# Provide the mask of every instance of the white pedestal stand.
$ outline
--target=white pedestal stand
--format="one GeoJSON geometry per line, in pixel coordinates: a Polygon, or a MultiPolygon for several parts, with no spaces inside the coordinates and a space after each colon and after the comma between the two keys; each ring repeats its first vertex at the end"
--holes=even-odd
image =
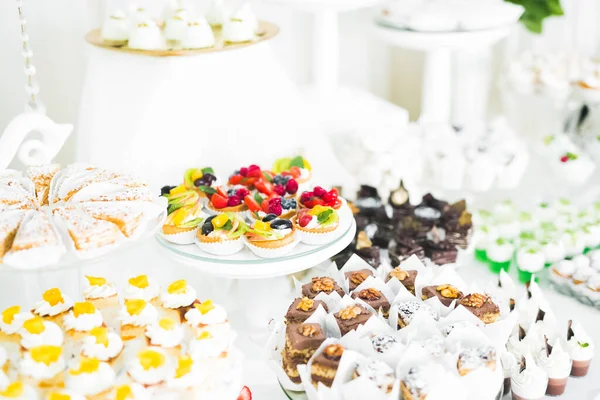
{"type": "MultiPolygon", "coordinates": [[[[435,122],[453,122],[451,105],[452,93],[452,58],[453,52],[464,49],[476,49],[482,52],[489,52],[490,46],[506,36],[511,32],[512,26],[479,31],[435,33],[431,32],[418,32],[379,26],[375,26],[376,34],[383,40],[393,46],[425,52],[426,56],[424,73],[421,112],[421,118],[435,122]]],[[[482,98],[480,102],[488,100],[482,98]]]]}

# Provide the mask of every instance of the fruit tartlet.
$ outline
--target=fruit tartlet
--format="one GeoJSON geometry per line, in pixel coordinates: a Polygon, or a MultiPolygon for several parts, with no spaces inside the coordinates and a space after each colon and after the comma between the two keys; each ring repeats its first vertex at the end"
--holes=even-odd
{"type": "Polygon", "coordinates": [[[207,218],[198,232],[196,243],[200,249],[208,253],[218,255],[230,255],[238,252],[243,249],[244,245],[242,237],[249,227],[240,216],[234,213],[227,212],[207,218]]]}
{"type": "Polygon", "coordinates": [[[204,220],[202,212],[202,205],[199,201],[192,205],[187,205],[170,212],[162,228],[163,235],[167,241],[177,244],[190,244],[194,242],[197,230],[204,220]]]}
{"type": "Polygon", "coordinates": [[[328,191],[323,188],[319,186],[315,186],[312,191],[306,191],[301,194],[300,199],[300,206],[303,208],[307,208],[311,209],[318,205],[321,206],[327,206],[331,207],[337,210],[341,208],[342,202],[341,198],[339,198],[338,190],[334,188],[328,191]]]}
{"type": "Polygon", "coordinates": [[[289,219],[296,215],[298,206],[296,199],[289,197],[280,197],[274,194],[264,199],[260,194],[256,193],[253,195],[249,195],[244,198],[244,202],[248,206],[247,217],[252,221],[261,220],[266,216],[271,214],[284,219],[289,219]]]}
{"type": "Polygon", "coordinates": [[[196,168],[192,168],[185,171],[183,184],[176,186],[164,186],[161,190],[161,195],[169,198],[172,194],[173,196],[190,191],[197,192],[202,198],[215,192],[214,186],[218,186],[218,180],[214,173],[214,170],[210,167],[206,167],[201,169],[196,168]]]}
{"type": "Polygon", "coordinates": [[[318,205],[310,209],[303,208],[299,211],[297,216],[292,219],[292,221],[302,242],[311,245],[321,245],[329,242],[335,237],[339,224],[339,216],[336,210],[331,207],[318,205]]]}
{"type": "Polygon", "coordinates": [[[265,258],[275,258],[287,254],[294,248],[298,241],[296,239],[296,230],[293,223],[290,220],[274,217],[274,215],[267,215],[261,220],[256,220],[245,236],[246,242],[251,251],[257,256],[265,258]]]}
{"type": "Polygon", "coordinates": [[[246,187],[250,189],[255,189],[255,183],[260,181],[264,181],[265,177],[262,170],[258,165],[253,164],[247,167],[242,167],[237,170],[235,170],[228,180],[228,185],[240,185],[246,187]]]}
{"type": "Polygon", "coordinates": [[[249,194],[249,190],[242,187],[238,187],[228,190],[223,187],[216,187],[216,193],[211,195],[206,207],[209,212],[213,214],[228,213],[243,213],[247,211],[247,206],[243,201],[244,197],[249,194]]]}
{"type": "Polygon", "coordinates": [[[299,183],[305,183],[312,177],[312,168],[307,160],[300,156],[297,156],[293,158],[281,158],[275,161],[273,168],[273,173],[288,177],[289,176],[299,183]]]}

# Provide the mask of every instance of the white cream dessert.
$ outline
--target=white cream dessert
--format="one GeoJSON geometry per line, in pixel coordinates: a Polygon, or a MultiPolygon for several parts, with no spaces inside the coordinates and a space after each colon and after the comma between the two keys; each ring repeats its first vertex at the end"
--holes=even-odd
{"type": "Polygon", "coordinates": [[[520,249],[517,253],[517,262],[519,270],[526,271],[532,273],[538,272],[544,269],[545,263],[545,258],[543,252],[539,248],[532,246],[520,249]]]}
{"type": "Polygon", "coordinates": [[[537,352],[537,361],[539,366],[546,371],[549,381],[546,393],[547,395],[556,396],[563,394],[567,384],[567,380],[571,372],[572,366],[572,361],[568,353],[564,350],[560,339],[556,339],[551,346],[547,341],[543,349],[537,352]]]}
{"type": "Polygon", "coordinates": [[[184,11],[180,10],[175,14],[165,21],[165,27],[164,32],[165,38],[169,41],[175,41],[179,42],[183,40],[187,33],[188,25],[188,13],[184,11]]]}
{"type": "Polygon", "coordinates": [[[121,10],[117,10],[111,15],[108,18],[104,23],[102,27],[101,34],[102,39],[109,42],[124,44],[129,39],[130,23],[126,16],[121,10]]]}
{"type": "Polygon", "coordinates": [[[146,327],[154,323],[158,317],[158,313],[156,309],[152,304],[140,299],[128,299],[119,313],[119,319],[121,323],[121,338],[124,340],[131,340],[139,337],[143,335],[146,327]]]}
{"type": "Polygon", "coordinates": [[[581,325],[576,321],[569,321],[569,324],[567,334],[567,349],[571,358],[573,361],[571,375],[578,377],[587,375],[591,361],[595,353],[595,344],[591,337],[587,334],[581,325]]]}
{"type": "Polygon", "coordinates": [[[26,349],[30,349],[37,346],[46,345],[61,346],[64,341],[64,337],[63,332],[59,326],[52,322],[44,321],[40,316],[35,316],[28,320],[24,321],[23,325],[20,331],[21,339],[21,346],[26,349]]]}
{"type": "Polygon", "coordinates": [[[563,260],[552,266],[551,271],[550,278],[560,284],[565,280],[570,279],[575,271],[575,264],[570,260],[563,260]]]}
{"type": "Polygon", "coordinates": [[[41,345],[30,349],[24,356],[19,365],[21,375],[30,379],[32,384],[36,383],[40,383],[45,386],[56,387],[61,387],[64,383],[64,376],[58,376],[63,374],[66,364],[61,346],[41,345]]]}
{"type": "Polygon", "coordinates": [[[26,384],[20,380],[11,382],[7,387],[0,388],[0,400],[36,400],[40,399],[36,389],[30,385],[26,384]]]}
{"type": "Polygon", "coordinates": [[[177,358],[176,365],[167,380],[167,387],[169,388],[187,391],[192,389],[199,384],[198,382],[202,375],[199,373],[199,369],[193,358],[188,355],[184,355],[177,358]]]}
{"type": "Polygon", "coordinates": [[[150,302],[157,302],[160,294],[160,286],[146,275],[138,275],[140,276],[133,277],[128,280],[128,285],[125,287],[123,295],[124,299],[141,299],[150,302]]]}
{"type": "Polygon", "coordinates": [[[159,28],[155,21],[150,19],[143,20],[145,21],[136,22],[132,28],[128,44],[128,48],[139,50],[157,50],[164,47],[163,39],[159,28]]]}
{"type": "Polygon", "coordinates": [[[176,349],[181,350],[181,344],[184,338],[184,329],[179,323],[172,319],[168,318],[161,318],[153,324],[148,326],[146,329],[146,337],[149,339],[150,345],[161,347],[167,349],[176,349]]]}
{"type": "Polygon", "coordinates": [[[498,271],[502,269],[508,269],[512,259],[514,251],[514,247],[511,242],[503,238],[499,238],[494,241],[490,242],[486,250],[486,255],[493,267],[493,270],[498,271]]]}
{"type": "MultiPolygon", "coordinates": [[[[114,300],[118,305],[118,299],[116,287],[113,283],[109,282],[104,278],[91,276],[86,275],[85,278],[83,294],[84,299],[92,303],[101,299],[107,300],[109,299],[114,300]]],[[[100,302],[99,302],[95,305],[97,308],[100,302]]]]}
{"type": "Polygon", "coordinates": [[[67,372],[66,387],[69,389],[88,396],[99,396],[108,394],[114,385],[116,378],[115,372],[110,365],[95,358],[80,357],[78,364],[74,368],[70,368],[67,372]]]}
{"type": "Polygon", "coordinates": [[[513,395],[513,399],[518,400],[533,400],[542,399],[545,395],[548,383],[548,376],[545,371],[536,365],[536,364],[532,355],[528,354],[521,359],[519,367],[514,370],[511,380],[511,388],[513,395]]]}
{"type": "Polygon", "coordinates": [[[142,7],[136,7],[134,4],[130,9],[130,17],[133,23],[137,23],[145,21],[149,19],[150,17],[146,9],[142,7]]]}
{"type": "Polygon", "coordinates": [[[115,359],[120,355],[124,347],[123,342],[119,335],[113,332],[111,332],[105,327],[98,327],[93,329],[89,333],[89,335],[84,338],[81,345],[81,354],[86,357],[91,358],[95,358],[101,361],[107,362],[110,364],[114,364],[115,359]]]}
{"type": "Polygon", "coordinates": [[[208,11],[205,16],[208,23],[213,26],[223,26],[227,18],[228,12],[224,4],[223,0],[212,0],[208,11]]]}
{"type": "Polygon", "coordinates": [[[41,301],[37,302],[32,310],[34,314],[38,315],[47,320],[56,323],[60,326],[62,326],[62,320],[68,311],[73,307],[74,303],[72,299],[65,295],[57,288],[52,288],[43,293],[41,301]]]}
{"type": "Polygon", "coordinates": [[[134,382],[129,383],[117,385],[114,389],[112,396],[115,400],[150,400],[151,396],[148,390],[142,385],[134,382]]]}
{"type": "Polygon", "coordinates": [[[150,386],[154,386],[165,382],[172,367],[172,363],[169,357],[164,350],[156,347],[149,347],[138,352],[136,356],[130,362],[128,366],[127,373],[134,381],[147,387],[150,386]]]}
{"type": "Polygon", "coordinates": [[[256,22],[255,18],[249,17],[240,12],[238,12],[227,18],[223,25],[222,32],[223,38],[225,42],[234,43],[240,43],[253,41],[255,37],[256,22]]]}
{"type": "Polygon", "coordinates": [[[50,400],[87,400],[85,396],[72,390],[61,389],[50,391],[47,395],[47,399],[50,400]]]}
{"type": "Polygon", "coordinates": [[[21,339],[19,331],[22,327],[24,322],[34,317],[32,313],[21,309],[19,305],[8,307],[0,313],[0,344],[4,344],[6,342],[19,343],[21,339]]]}
{"type": "Polygon", "coordinates": [[[196,49],[209,48],[215,46],[215,38],[211,27],[204,17],[200,17],[189,21],[186,32],[182,40],[181,45],[183,48],[190,49],[196,49]]]}
{"type": "Polygon", "coordinates": [[[564,259],[566,253],[563,245],[561,241],[552,239],[548,239],[541,242],[542,248],[546,262],[550,264],[558,262],[564,259]]]}
{"type": "Polygon", "coordinates": [[[193,307],[188,310],[184,316],[187,323],[193,327],[200,327],[209,325],[222,324],[227,323],[227,312],[222,306],[214,304],[211,300],[207,300],[201,303],[195,303],[193,307]]]}
{"type": "Polygon", "coordinates": [[[78,333],[83,334],[87,333],[94,328],[101,327],[103,324],[103,319],[101,314],[91,302],[77,302],[64,318],[64,327],[68,335],[72,336],[78,333]]]}
{"type": "Polygon", "coordinates": [[[190,307],[196,300],[197,295],[195,289],[184,280],[177,280],[168,285],[165,291],[162,292],[160,296],[160,302],[162,307],[162,311],[173,320],[180,322],[183,313],[186,307],[190,307]]]}
{"type": "Polygon", "coordinates": [[[196,360],[211,358],[223,357],[229,349],[231,338],[220,329],[214,329],[214,326],[209,326],[202,329],[195,337],[190,340],[189,347],[189,354],[196,360]]]}

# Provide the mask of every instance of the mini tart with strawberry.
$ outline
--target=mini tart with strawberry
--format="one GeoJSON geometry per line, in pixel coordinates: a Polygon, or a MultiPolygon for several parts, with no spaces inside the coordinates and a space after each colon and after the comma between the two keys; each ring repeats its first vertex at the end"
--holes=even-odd
{"type": "Polygon", "coordinates": [[[191,244],[194,242],[197,230],[204,220],[202,210],[202,204],[198,202],[192,205],[186,205],[176,209],[168,214],[166,221],[162,228],[163,236],[169,241],[176,244],[191,244]]]}
{"type": "Polygon", "coordinates": [[[328,191],[323,188],[319,186],[315,186],[312,191],[304,191],[300,196],[299,200],[301,208],[307,208],[311,209],[318,205],[321,206],[327,206],[337,210],[343,205],[342,200],[339,196],[338,190],[334,188],[328,191]]]}
{"type": "Polygon", "coordinates": [[[280,218],[289,219],[296,215],[298,206],[295,198],[287,196],[288,197],[280,197],[276,195],[264,198],[258,193],[254,193],[254,195],[249,195],[244,198],[244,202],[248,206],[247,217],[253,222],[257,220],[262,220],[268,215],[273,215],[280,218]]]}
{"type": "Polygon", "coordinates": [[[184,182],[178,186],[165,186],[161,188],[161,195],[168,198],[172,195],[175,196],[188,191],[196,191],[202,198],[215,192],[214,187],[218,185],[218,181],[213,169],[209,166],[204,168],[191,168],[185,171],[184,176],[184,182]]]}
{"type": "Polygon", "coordinates": [[[296,217],[293,218],[292,221],[302,242],[311,245],[321,245],[329,242],[334,239],[337,234],[336,230],[339,228],[339,216],[336,210],[331,207],[318,205],[311,209],[301,209],[296,217]]]}
{"type": "Polygon", "coordinates": [[[262,169],[257,165],[253,164],[247,167],[242,167],[237,170],[235,170],[228,180],[228,185],[239,185],[244,186],[250,189],[254,189],[256,182],[265,180],[262,169]]]}
{"type": "Polygon", "coordinates": [[[297,183],[301,184],[307,182],[312,177],[312,168],[308,161],[300,155],[292,158],[280,158],[275,161],[273,167],[272,172],[283,176],[291,176],[297,183]]]}
{"type": "Polygon", "coordinates": [[[252,226],[245,235],[246,242],[251,251],[256,255],[263,258],[275,258],[287,254],[294,248],[297,243],[296,236],[296,230],[293,223],[289,220],[280,218],[275,218],[271,215],[267,215],[261,220],[256,220],[252,226]]]}
{"type": "Polygon", "coordinates": [[[243,202],[244,197],[240,197],[241,195],[246,196],[250,192],[245,188],[234,188],[235,191],[229,191],[225,188],[220,186],[216,188],[216,192],[210,196],[210,198],[206,205],[208,211],[213,214],[228,213],[245,213],[248,209],[246,204],[243,202]]]}
{"type": "Polygon", "coordinates": [[[208,253],[218,255],[230,255],[238,252],[243,249],[244,245],[242,237],[248,230],[248,226],[240,216],[234,213],[227,212],[207,218],[198,232],[196,243],[200,249],[208,253]]]}

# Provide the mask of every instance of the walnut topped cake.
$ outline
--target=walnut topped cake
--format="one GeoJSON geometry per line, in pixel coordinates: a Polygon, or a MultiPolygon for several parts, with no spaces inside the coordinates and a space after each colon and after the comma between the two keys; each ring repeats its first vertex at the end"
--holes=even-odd
{"type": "Polygon", "coordinates": [[[314,277],[311,282],[306,284],[302,286],[302,295],[310,299],[314,299],[319,293],[331,294],[335,291],[342,297],[344,296],[344,292],[342,288],[337,284],[333,278],[327,277],[314,277]]]}

